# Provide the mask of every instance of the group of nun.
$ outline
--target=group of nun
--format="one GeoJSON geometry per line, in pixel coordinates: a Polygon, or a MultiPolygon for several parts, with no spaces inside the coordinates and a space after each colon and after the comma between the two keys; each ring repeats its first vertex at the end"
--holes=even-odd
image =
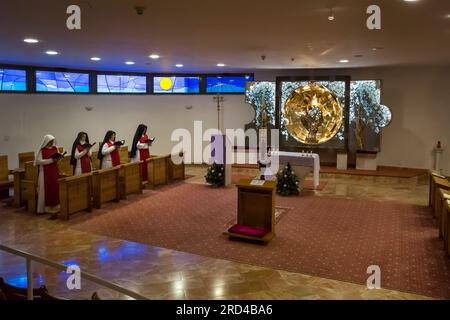
{"type": "MultiPolygon", "coordinates": [[[[58,162],[65,156],[60,154],[55,137],[51,135],[45,135],[35,154],[35,166],[39,166],[38,183],[38,195],[37,214],[51,213],[51,218],[55,218],[59,210],[59,186],[58,181],[59,177],[58,162]]],[[[90,144],[87,132],[79,132],[73,144],[70,157],[70,163],[73,167],[75,177],[83,174],[92,172],[92,148],[95,144],[90,144]]],[[[121,164],[119,151],[124,141],[116,141],[116,131],[108,130],[98,150],[97,157],[100,161],[100,169],[112,168],[121,164]]],[[[151,156],[149,149],[155,139],[149,139],[147,132],[147,126],[140,124],[137,129],[134,136],[130,154],[132,162],[144,161],[151,156]]],[[[142,176],[144,181],[147,180],[147,166],[142,165],[142,176]]]]}

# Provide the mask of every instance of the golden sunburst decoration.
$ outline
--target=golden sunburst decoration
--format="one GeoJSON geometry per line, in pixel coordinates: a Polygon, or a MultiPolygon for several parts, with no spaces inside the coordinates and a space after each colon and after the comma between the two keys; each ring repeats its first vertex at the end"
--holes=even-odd
{"type": "Polygon", "coordinates": [[[323,143],[330,140],[338,133],[343,121],[343,109],[336,94],[320,84],[314,83],[310,83],[302,87],[295,89],[284,105],[284,116],[285,124],[290,135],[298,141],[305,144],[315,145],[323,143]]]}

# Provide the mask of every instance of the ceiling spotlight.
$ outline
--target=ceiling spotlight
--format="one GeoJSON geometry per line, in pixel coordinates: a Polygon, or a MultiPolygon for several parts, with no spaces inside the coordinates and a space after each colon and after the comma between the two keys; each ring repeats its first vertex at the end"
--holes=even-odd
{"type": "Polygon", "coordinates": [[[177,64],[175,65],[177,68],[181,68],[185,66],[182,64],[177,64]]]}
{"type": "Polygon", "coordinates": [[[219,63],[218,62],[217,67],[224,67],[227,66],[223,63],[219,63]]]}
{"type": "Polygon", "coordinates": [[[345,59],[341,59],[343,60],[339,60],[339,64],[340,63],[346,64],[344,63],[349,63],[349,60],[345,59]]]}
{"type": "Polygon", "coordinates": [[[132,61],[126,61],[125,64],[128,65],[133,65],[136,63],[132,61]]]}
{"type": "Polygon", "coordinates": [[[385,48],[381,47],[374,47],[373,46],[372,51],[377,51],[382,50],[385,48]]]}
{"type": "Polygon", "coordinates": [[[102,59],[98,57],[91,57],[90,60],[95,61],[99,61],[102,59]]]}
{"type": "Polygon", "coordinates": [[[155,60],[160,58],[161,57],[157,54],[152,54],[148,56],[150,57],[148,58],[154,59],[155,60]]]}
{"type": "Polygon", "coordinates": [[[58,55],[59,53],[57,51],[51,50],[49,50],[45,52],[47,55],[58,55]]]}
{"type": "Polygon", "coordinates": [[[30,38],[26,38],[23,40],[25,43],[34,44],[39,43],[39,40],[38,39],[30,38]]]}

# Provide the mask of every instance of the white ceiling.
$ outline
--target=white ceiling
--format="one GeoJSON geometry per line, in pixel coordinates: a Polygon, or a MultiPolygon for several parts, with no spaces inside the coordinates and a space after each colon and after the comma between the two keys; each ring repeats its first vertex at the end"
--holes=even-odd
{"type": "Polygon", "coordinates": [[[41,65],[88,69],[166,72],[170,71],[187,72],[216,71],[225,72],[252,69],[272,69],[358,67],[413,64],[428,64],[439,65],[450,64],[450,4],[449,0],[420,0],[416,2],[406,2],[402,0],[225,0],[146,0],[90,0],[86,1],[66,0],[16,0],[0,2],[0,63],[41,65]],[[366,28],[366,7],[371,4],[378,4],[382,9],[382,31],[371,31],[366,28]],[[82,9],[82,31],[69,31],[66,27],[66,7],[77,3],[82,9]],[[22,39],[26,37],[36,37],[42,41],[36,45],[25,44],[22,39]],[[134,9],[135,5],[142,5],[147,8],[143,15],[138,16],[134,9]],[[330,6],[334,6],[335,20],[331,22],[327,19],[330,6]],[[49,49],[61,52],[59,56],[47,56],[44,52],[49,49]],[[161,59],[155,61],[148,58],[151,53],[161,54],[161,59]],[[93,55],[103,58],[100,62],[89,61],[93,55]],[[124,65],[125,60],[132,60],[137,63],[132,66],[124,65]],[[228,67],[222,68],[215,67],[218,62],[225,62],[228,67]],[[351,62],[345,65],[338,63],[342,59],[347,59],[351,62]],[[173,67],[178,62],[186,66],[181,69],[173,67]],[[383,50],[373,51],[372,47],[383,47],[383,50]],[[357,59],[354,55],[364,55],[357,59]],[[261,55],[267,58],[262,62],[261,55]]]}

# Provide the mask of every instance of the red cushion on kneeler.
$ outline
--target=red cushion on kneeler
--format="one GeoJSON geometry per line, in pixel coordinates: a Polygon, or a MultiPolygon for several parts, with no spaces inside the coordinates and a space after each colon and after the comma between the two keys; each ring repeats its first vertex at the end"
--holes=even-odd
{"type": "Polygon", "coordinates": [[[239,224],[237,224],[227,230],[229,231],[227,232],[232,233],[238,234],[255,237],[262,238],[268,233],[271,232],[268,230],[263,228],[255,227],[244,226],[239,224]]]}

